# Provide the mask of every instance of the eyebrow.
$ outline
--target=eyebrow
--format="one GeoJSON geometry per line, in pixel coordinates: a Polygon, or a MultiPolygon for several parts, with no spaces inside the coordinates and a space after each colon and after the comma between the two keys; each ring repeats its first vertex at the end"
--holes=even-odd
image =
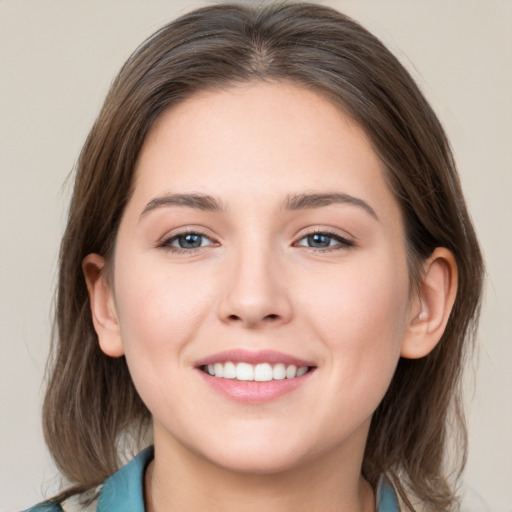
{"type": "MultiPolygon", "coordinates": [[[[282,206],[283,210],[295,211],[299,210],[320,208],[334,204],[350,204],[361,208],[377,220],[379,219],[374,209],[365,200],[343,193],[304,193],[288,195],[282,206]]],[[[163,207],[170,207],[174,206],[185,207],[207,211],[220,212],[225,210],[220,200],[210,195],[199,193],[176,194],[172,193],[156,197],[149,201],[140,215],[141,218],[151,211],[163,207]]]]}
{"type": "Polygon", "coordinates": [[[161,207],[178,206],[185,207],[207,211],[223,211],[224,209],[220,201],[214,197],[209,195],[197,193],[190,193],[188,194],[167,194],[151,199],[145,207],[140,216],[141,218],[151,211],[161,207]]]}
{"type": "Polygon", "coordinates": [[[332,204],[350,204],[362,208],[374,218],[379,221],[379,218],[374,210],[365,200],[343,193],[310,193],[306,194],[299,194],[289,195],[284,205],[284,209],[289,210],[297,210],[317,208],[328,206],[332,204]]]}

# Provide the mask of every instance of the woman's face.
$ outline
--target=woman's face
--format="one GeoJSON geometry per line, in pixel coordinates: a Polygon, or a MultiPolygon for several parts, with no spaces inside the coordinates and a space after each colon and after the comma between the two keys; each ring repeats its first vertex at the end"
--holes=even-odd
{"type": "Polygon", "coordinates": [[[138,160],[134,191],[124,213],[117,236],[112,283],[112,306],[119,329],[118,337],[101,345],[111,356],[125,353],[133,381],[154,418],[156,446],[170,446],[228,469],[253,472],[275,472],[323,457],[361,459],[370,419],[391,381],[411,315],[404,232],[399,206],[385,183],[383,166],[360,127],[323,97],[295,85],[258,83],[198,94],[163,114],[149,133],[138,160]]]}

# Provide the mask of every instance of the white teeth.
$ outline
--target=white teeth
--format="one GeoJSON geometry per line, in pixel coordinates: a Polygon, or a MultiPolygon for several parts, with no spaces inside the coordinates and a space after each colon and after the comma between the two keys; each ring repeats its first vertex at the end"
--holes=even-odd
{"type": "Polygon", "coordinates": [[[273,370],[271,365],[267,363],[262,363],[264,364],[260,364],[256,365],[254,375],[254,380],[257,381],[268,381],[272,380],[273,376],[273,370]]]}
{"type": "Polygon", "coordinates": [[[280,363],[272,365],[268,363],[262,363],[255,365],[243,362],[236,363],[230,362],[218,363],[208,365],[204,368],[207,373],[218,378],[235,379],[241,381],[253,381],[264,382],[274,380],[292,379],[303,375],[308,372],[308,366],[298,367],[295,365],[287,365],[280,363]]]}
{"type": "Polygon", "coordinates": [[[299,377],[307,373],[308,369],[307,367],[301,367],[297,369],[297,371],[296,376],[299,377]]]}
{"type": "Polygon", "coordinates": [[[297,372],[297,367],[294,365],[289,365],[286,369],[286,378],[293,378],[296,376],[297,372]]]}
{"type": "Polygon", "coordinates": [[[286,378],[286,369],[284,364],[280,363],[277,364],[273,366],[273,376],[274,380],[282,380],[286,378]]]}
{"type": "Polygon", "coordinates": [[[237,370],[235,364],[231,362],[228,362],[224,364],[223,374],[223,378],[232,379],[238,378],[237,377],[237,370]]]}
{"type": "Polygon", "coordinates": [[[219,377],[223,377],[223,373],[224,365],[221,363],[216,363],[215,362],[214,367],[215,376],[219,377]]]}
{"type": "Polygon", "coordinates": [[[236,378],[237,380],[246,381],[250,381],[254,380],[254,367],[251,365],[247,363],[238,363],[236,366],[236,378]]]}

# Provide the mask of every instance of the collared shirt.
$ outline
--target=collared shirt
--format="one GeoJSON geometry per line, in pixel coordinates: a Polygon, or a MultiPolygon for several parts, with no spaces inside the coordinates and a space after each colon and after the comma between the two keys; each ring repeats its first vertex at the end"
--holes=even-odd
{"type": "MultiPolygon", "coordinates": [[[[29,512],[145,512],[144,506],[143,483],[145,470],[154,457],[153,447],[149,447],[140,453],[126,465],[104,481],[99,490],[98,498],[88,505],[80,504],[80,497],[73,497],[60,504],[42,504],[25,511],[29,512]]],[[[377,490],[377,512],[400,512],[400,510],[395,492],[385,478],[380,478],[377,490]]]]}

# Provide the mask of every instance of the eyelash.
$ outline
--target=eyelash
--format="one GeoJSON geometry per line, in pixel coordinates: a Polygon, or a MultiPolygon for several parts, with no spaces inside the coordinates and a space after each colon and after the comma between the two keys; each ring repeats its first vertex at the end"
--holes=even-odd
{"type": "Polygon", "coordinates": [[[195,230],[185,231],[174,235],[162,241],[157,247],[162,248],[174,253],[181,254],[191,254],[196,252],[199,250],[205,248],[202,245],[196,248],[182,248],[171,245],[176,241],[189,235],[196,235],[209,240],[213,243],[208,245],[218,245],[218,242],[217,242],[203,232],[195,230]]]}
{"type": "MultiPolygon", "coordinates": [[[[335,233],[327,230],[314,230],[303,235],[298,241],[293,244],[294,247],[303,247],[312,251],[323,253],[342,250],[346,250],[352,248],[355,244],[354,242],[335,233]],[[299,244],[299,242],[309,237],[315,236],[316,235],[321,235],[329,238],[337,242],[335,245],[322,248],[317,248],[299,244]]],[[[215,246],[219,243],[201,231],[192,230],[190,231],[185,231],[174,235],[166,239],[159,244],[157,247],[165,249],[176,254],[184,254],[191,255],[207,246],[199,245],[199,247],[186,248],[182,248],[174,246],[172,244],[189,235],[195,235],[209,240],[213,243],[207,245],[210,246],[215,246]]]]}
{"type": "Polygon", "coordinates": [[[355,245],[353,241],[343,237],[336,233],[326,230],[315,230],[305,234],[298,240],[300,241],[306,238],[311,237],[315,235],[320,235],[325,236],[334,240],[339,243],[333,246],[328,246],[328,248],[318,248],[298,245],[298,242],[294,243],[294,246],[304,247],[313,251],[322,253],[335,251],[340,250],[345,250],[349,249],[355,245]]]}

